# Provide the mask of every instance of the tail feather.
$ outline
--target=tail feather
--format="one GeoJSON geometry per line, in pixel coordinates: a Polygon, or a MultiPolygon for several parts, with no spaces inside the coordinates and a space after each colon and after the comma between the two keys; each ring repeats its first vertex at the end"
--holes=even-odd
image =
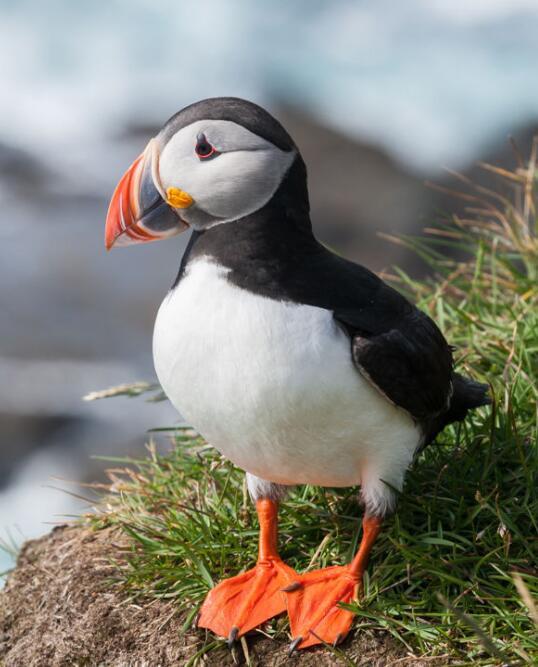
{"type": "Polygon", "coordinates": [[[457,373],[453,373],[452,378],[453,391],[448,409],[425,426],[425,433],[424,446],[433,441],[439,432],[451,423],[464,420],[469,410],[482,406],[488,405],[492,402],[489,393],[489,385],[477,382],[457,373]]]}
{"type": "Polygon", "coordinates": [[[453,373],[452,379],[453,387],[453,392],[449,408],[445,416],[445,425],[455,421],[460,421],[464,419],[468,410],[490,404],[492,399],[489,395],[489,385],[474,381],[457,373],[453,373]]]}

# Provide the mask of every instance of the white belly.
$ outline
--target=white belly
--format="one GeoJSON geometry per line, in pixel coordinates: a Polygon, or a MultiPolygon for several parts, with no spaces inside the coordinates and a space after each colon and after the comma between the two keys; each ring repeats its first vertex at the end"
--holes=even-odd
{"type": "Polygon", "coordinates": [[[422,436],[408,414],[392,405],[358,373],[352,362],[349,339],[335,322],[330,311],[314,307],[285,303],[252,294],[229,283],[225,278],[226,270],[203,258],[192,264],[179,284],[163,301],[157,317],[154,335],[154,358],[157,375],[166,394],[188,422],[224,455],[246,471],[267,480],[283,484],[309,483],[327,486],[346,486],[360,483],[369,474],[400,486],[400,480],[422,436]]]}

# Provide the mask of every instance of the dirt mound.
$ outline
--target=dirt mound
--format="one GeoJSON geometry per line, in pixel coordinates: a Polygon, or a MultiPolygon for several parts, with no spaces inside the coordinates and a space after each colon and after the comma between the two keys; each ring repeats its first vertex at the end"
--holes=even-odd
{"type": "MultiPolygon", "coordinates": [[[[22,549],[17,564],[0,596],[0,664],[6,667],[92,667],[163,667],[189,664],[223,665],[246,664],[245,650],[247,646],[251,665],[288,665],[287,642],[276,642],[257,632],[232,653],[223,645],[206,653],[214,638],[202,631],[182,632],[185,614],[178,603],[158,600],[132,601],[118,583],[114,583],[115,568],[111,559],[118,559],[129,545],[123,533],[110,529],[96,531],[83,527],[62,526],[40,539],[28,542],[22,549]]],[[[389,638],[360,633],[343,644],[344,659],[323,648],[297,653],[290,662],[299,665],[340,665],[352,663],[374,667],[388,665],[440,665],[444,662],[425,661],[406,656],[402,647],[389,638]]]]}

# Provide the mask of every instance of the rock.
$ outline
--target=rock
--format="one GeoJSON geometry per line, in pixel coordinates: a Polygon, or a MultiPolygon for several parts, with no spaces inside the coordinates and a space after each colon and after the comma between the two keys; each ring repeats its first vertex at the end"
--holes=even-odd
{"type": "MultiPolygon", "coordinates": [[[[98,530],[79,525],[58,527],[44,537],[26,543],[0,597],[0,663],[6,667],[70,667],[76,665],[117,667],[134,666],[169,667],[183,665],[215,640],[212,636],[201,630],[182,630],[187,612],[179,600],[166,601],[141,597],[135,600],[117,583],[112,583],[119,573],[114,561],[123,562],[131,546],[125,535],[113,528],[98,530]]],[[[392,664],[396,659],[401,667],[436,667],[446,663],[406,657],[406,649],[388,634],[356,633],[340,647],[348,659],[375,667],[392,664]]],[[[289,639],[271,640],[257,632],[247,639],[252,664],[278,666],[290,665],[287,654],[289,639]]],[[[302,666],[335,666],[347,663],[325,647],[298,653],[293,663],[302,666]]],[[[224,643],[205,655],[204,665],[223,667],[246,663],[239,644],[235,659],[224,643]]]]}

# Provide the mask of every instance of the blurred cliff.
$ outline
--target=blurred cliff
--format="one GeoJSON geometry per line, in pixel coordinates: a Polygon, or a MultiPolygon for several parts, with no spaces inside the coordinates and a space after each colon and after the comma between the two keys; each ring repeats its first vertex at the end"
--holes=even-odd
{"type": "Polygon", "coordinates": [[[271,108],[294,136],[308,165],[313,224],[320,238],[339,252],[378,271],[396,264],[418,273],[424,270],[415,258],[377,236],[378,232],[413,234],[459,205],[425,186],[425,179],[448,184],[443,165],[471,174],[476,159],[512,162],[506,136],[513,133],[523,147],[538,123],[538,92],[535,69],[535,37],[538,32],[538,6],[529,0],[466,3],[412,0],[399,8],[387,0],[273,3],[271,11],[242,1],[194,3],[114,0],[106,3],[22,0],[16,4],[4,0],[0,2],[1,82],[0,137],[0,535],[32,536],[44,530],[43,522],[76,510],[76,503],[65,494],[44,487],[52,475],[74,480],[94,479],[104,464],[90,457],[141,452],[147,428],[174,422],[178,417],[167,403],[153,405],[122,399],[87,404],[79,399],[88,391],[123,382],[152,378],[151,335],[155,311],[175,276],[186,238],[105,254],[102,239],[108,197],[121,173],[170,114],[194,100],[213,95],[240,95],[271,108]]]}

